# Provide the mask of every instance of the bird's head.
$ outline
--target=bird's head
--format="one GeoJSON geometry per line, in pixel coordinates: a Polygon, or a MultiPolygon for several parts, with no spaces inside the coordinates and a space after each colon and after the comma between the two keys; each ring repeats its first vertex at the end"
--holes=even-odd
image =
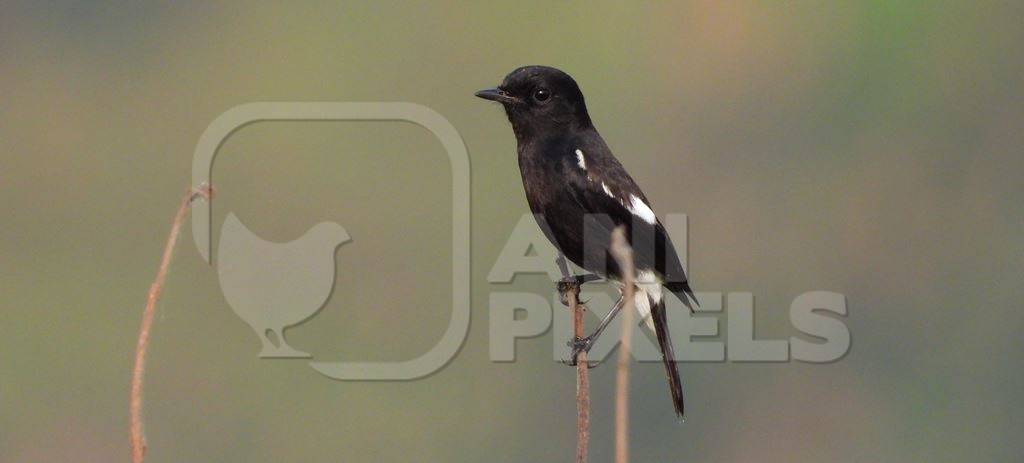
{"type": "Polygon", "coordinates": [[[508,74],[500,86],[475,92],[477,97],[498,102],[502,104],[517,136],[520,139],[549,131],[591,127],[591,122],[585,104],[583,95],[574,79],[563,71],[551,67],[541,66],[523,66],[508,74]]]}

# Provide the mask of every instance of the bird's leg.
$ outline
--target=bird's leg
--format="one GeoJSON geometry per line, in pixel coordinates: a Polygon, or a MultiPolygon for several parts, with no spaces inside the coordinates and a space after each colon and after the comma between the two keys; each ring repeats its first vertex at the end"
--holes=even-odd
{"type": "Polygon", "coordinates": [[[622,296],[618,300],[608,314],[603,318],[598,326],[592,334],[583,338],[575,338],[566,343],[572,350],[571,354],[572,364],[574,364],[579,353],[584,351],[588,352],[601,334],[620,311],[624,305],[622,296]]]}

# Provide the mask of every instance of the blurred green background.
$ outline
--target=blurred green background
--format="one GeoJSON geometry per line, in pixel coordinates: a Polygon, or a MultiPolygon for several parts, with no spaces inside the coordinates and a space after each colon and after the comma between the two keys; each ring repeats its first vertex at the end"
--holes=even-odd
{"type": "MultiPolygon", "coordinates": [[[[1024,247],[1023,131],[1024,7],[973,2],[701,2],[643,6],[578,3],[274,4],[18,2],[0,3],[0,372],[0,462],[128,461],[128,382],[141,312],[177,201],[190,181],[190,160],[198,137],[215,117],[237,104],[256,101],[411,101],[431,107],[449,119],[465,139],[472,161],[472,326],[460,355],[436,375],[410,382],[335,382],[316,373],[303,361],[259,360],[257,337],[231,311],[219,290],[216,269],[203,263],[186,228],[159,311],[146,383],[149,462],[410,461],[569,461],[575,445],[572,371],[551,360],[552,335],[520,341],[516,363],[488,362],[488,295],[495,290],[552,295],[550,282],[531,274],[506,285],[488,285],[486,275],[525,207],[510,127],[498,107],[471,97],[523,63],[562,67],[580,82],[597,126],[661,213],[689,213],[692,278],[697,291],[751,291],[757,299],[758,337],[784,339],[795,333],[788,320],[789,303],[806,290],[830,290],[847,295],[853,346],[846,358],[831,364],[683,363],[689,415],[684,425],[674,419],[661,365],[644,363],[633,368],[633,461],[1017,461],[1024,453],[1022,267],[1024,247]]],[[[339,249],[336,294],[317,318],[288,332],[290,343],[325,360],[407,359],[425,350],[441,336],[450,310],[450,173],[443,149],[428,133],[410,124],[279,123],[250,125],[226,142],[217,160],[214,237],[229,210],[267,240],[290,241],[323,219],[345,224],[354,242],[339,249]]],[[[614,370],[594,369],[592,461],[611,461],[614,370]]]]}

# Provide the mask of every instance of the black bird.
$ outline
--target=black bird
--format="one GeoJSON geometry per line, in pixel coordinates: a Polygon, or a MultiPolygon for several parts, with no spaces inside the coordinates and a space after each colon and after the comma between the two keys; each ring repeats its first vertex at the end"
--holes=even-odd
{"type": "MultiPolygon", "coordinates": [[[[674,407],[680,417],[684,412],[682,387],[668,330],[663,288],[672,293],[692,310],[691,300],[696,303],[684,269],[666,231],[655,215],[645,195],[615,157],[594,126],[588,114],[583,95],[573,78],[558,69],[542,66],[527,66],[511,71],[499,87],[476,92],[477,97],[498,102],[503,105],[516,137],[519,164],[528,204],[548,239],[570,260],[586,270],[615,281],[621,280],[618,266],[610,254],[611,234],[616,227],[623,226],[634,252],[637,288],[635,304],[641,316],[656,334],[669,380],[674,407]]],[[[589,350],[596,339],[622,306],[621,299],[592,334],[574,345],[573,360],[580,350],[589,350]]]]}

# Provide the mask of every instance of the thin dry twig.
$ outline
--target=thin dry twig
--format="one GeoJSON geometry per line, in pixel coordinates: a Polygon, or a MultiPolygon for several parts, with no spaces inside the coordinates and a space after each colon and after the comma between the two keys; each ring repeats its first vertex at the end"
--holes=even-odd
{"type": "MultiPolygon", "coordinates": [[[[590,399],[589,388],[589,366],[587,352],[583,351],[577,356],[577,426],[578,430],[577,463],[585,463],[588,459],[590,399]]],[[[574,315],[574,336],[578,339],[584,337],[584,322],[583,317],[586,307],[578,302],[578,286],[574,296],[570,296],[570,303],[573,307],[574,315]]]]}
{"type": "Polygon", "coordinates": [[[611,250],[621,270],[623,289],[622,295],[624,304],[622,317],[621,344],[619,351],[616,380],[615,463],[629,463],[629,377],[634,307],[635,283],[634,275],[635,273],[632,249],[626,242],[624,229],[620,227],[613,232],[611,250]]]}
{"type": "MultiPolygon", "coordinates": [[[[577,391],[576,395],[577,409],[577,442],[576,463],[584,463],[588,461],[590,406],[589,375],[589,365],[586,351],[581,351],[576,359],[577,374],[576,379],[577,391]]],[[[564,292],[568,305],[573,312],[574,337],[578,340],[584,337],[584,314],[587,308],[579,301],[580,283],[574,280],[570,274],[564,256],[559,254],[557,262],[563,277],[563,282],[559,288],[564,292]]]]}
{"type": "Polygon", "coordinates": [[[198,198],[212,199],[213,189],[207,185],[197,190],[189,189],[183,199],[174,217],[158,271],[155,279],[150,287],[137,342],[130,392],[130,426],[132,457],[133,463],[142,463],[146,454],[147,446],[144,435],[144,427],[142,418],[143,402],[143,384],[146,356],[157,303],[161,296],[176,243],[183,223],[192,201],[198,198]]]}

